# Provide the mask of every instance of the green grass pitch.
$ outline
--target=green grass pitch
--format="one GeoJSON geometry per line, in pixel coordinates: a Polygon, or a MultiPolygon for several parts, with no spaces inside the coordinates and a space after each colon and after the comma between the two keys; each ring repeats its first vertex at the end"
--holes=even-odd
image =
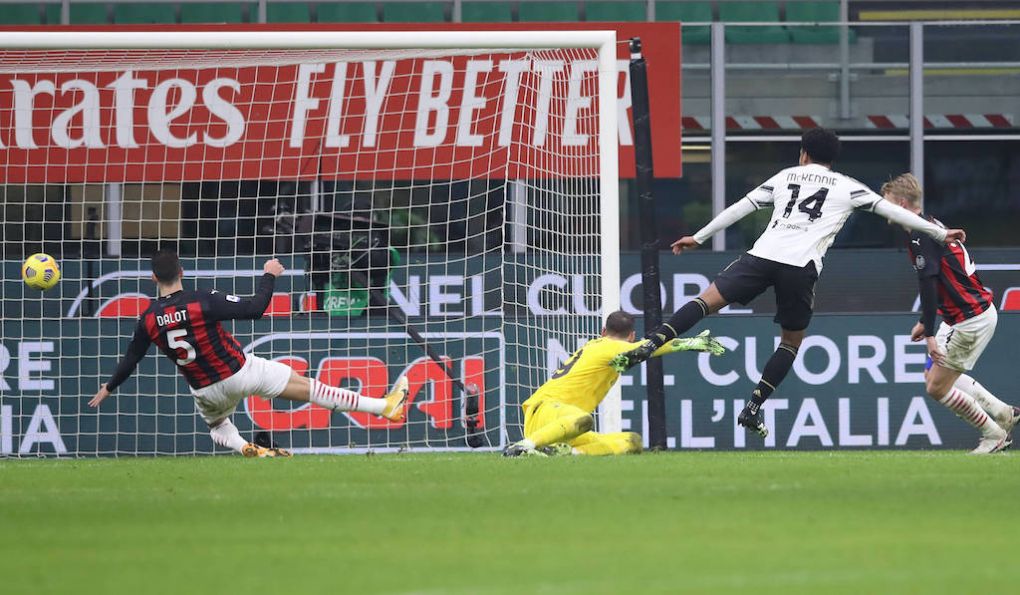
{"type": "Polygon", "coordinates": [[[289,460],[246,460],[236,457],[39,461],[0,461],[0,590],[4,593],[607,593],[1017,593],[1016,553],[1020,550],[1020,456],[971,457],[961,453],[711,453],[687,452],[613,458],[503,459],[493,454],[461,454],[299,457],[289,460]]]}

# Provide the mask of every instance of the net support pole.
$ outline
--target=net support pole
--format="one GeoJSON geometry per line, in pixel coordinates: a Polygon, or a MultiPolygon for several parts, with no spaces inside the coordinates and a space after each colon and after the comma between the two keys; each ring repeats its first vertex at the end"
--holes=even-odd
{"type": "MultiPolygon", "coordinates": [[[[617,89],[618,79],[616,33],[611,32],[598,32],[605,37],[599,47],[599,78],[598,101],[599,115],[600,221],[601,239],[600,256],[602,312],[603,317],[620,308],[619,173],[618,148],[618,100],[617,89]]],[[[599,408],[599,432],[619,432],[622,427],[622,408],[620,387],[617,383],[608,393],[599,408]]]]}
{"type": "MultiPolygon", "coordinates": [[[[642,241],[641,254],[644,326],[646,332],[661,324],[662,318],[659,259],[659,238],[657,233],[655,196],[653,190],[653,162],[647,70],[647,65],[641,53],[641,40],[633,37],[630,41],[630,69],[636,176],[635,184],[639,214],[639,224],[642,241]]],[[[647,406],[648,440],[649,448],[653,450],[664,450],[666,446],[665,401],[662,358],[652,358],[645,362],[647,406]]]]}

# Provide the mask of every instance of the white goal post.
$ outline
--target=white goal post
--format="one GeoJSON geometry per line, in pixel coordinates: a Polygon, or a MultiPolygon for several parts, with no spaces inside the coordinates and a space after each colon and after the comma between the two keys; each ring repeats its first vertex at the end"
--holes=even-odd
{"type": "MultiPolygon", "coordinates": [[[[0,441],[1,455],[51,453],[77,455],[186,454],[214,451],[188,399],[187,386],[161,354],[152,349],[129,382],[98,413],[82,405],[109,375],[134,330],[132,315],[151,298],[146,259],[155,247],[177,248],[186,264],[185,286],[249,294],[262,259],[279,255],[289,269],[264,321],[229,325],[246,349],[374,395],[404,372],[417,393],[407,423],[396,425],[309,408],[275,409],[255,397],[241,403],[234,420],[246,436],[265,429],[300,453],[464,449],[469,399],[457,389],[480,387],[483,448],[498,448],[522,432],[519,405],[582,340],[597,335],[606,314],[620,308],[618,106],[618,49],[615,31],[238,31],[168,31],[7,32],[0,41],[0,136],[0,186],[27,205],[40,196],[45,221],[62,226],[39,240],[0,237],[5,271],[29,250],[52,253],[63,264],[63,281],[53,291],[31,294],[8,274],[2,280],[5,298],[24,296],[0,321],[4,339],[36,349],[35,382],[0,387],[3,423],[22,442],[0,441]]],[[[615,386],[598,411],[601,431],[621,430],[620,392],[615,386]]]]}

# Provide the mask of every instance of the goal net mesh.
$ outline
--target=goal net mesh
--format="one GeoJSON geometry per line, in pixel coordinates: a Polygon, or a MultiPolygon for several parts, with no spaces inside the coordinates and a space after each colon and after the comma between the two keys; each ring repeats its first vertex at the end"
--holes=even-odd
{"type": "Polygon", "coordinates": [[[279,361],[323,382],[380,398],[401,374],[411,381],[407,421],[396,424],[368,414],[331,412],[312,405],[248,396],[231,417],[247,440],[262,432],[297,452],[355,452],[365,450],[495,448],[522,436],[521,404],[569,354],[601,328],[598,76],[597,50],[418,50],[114,51],[0,51],[0,169],[4,224],[0,365],[0,455],[134,455],[227,452],[213,445],[184,379],[159,351],[152,348],[127,382],[96,410],[86,405],[127,348],[139,314],[155,299],[148,258],[161,247],[181,254],[185,288],[251,296],[265,260],[277,256],[286,267],[264,319],[223,323],[248,353],[279,361]],[[34,252],[47,252],[61,261],[63,280],[42,294],[21,284],[19,263],[34,252]]]}

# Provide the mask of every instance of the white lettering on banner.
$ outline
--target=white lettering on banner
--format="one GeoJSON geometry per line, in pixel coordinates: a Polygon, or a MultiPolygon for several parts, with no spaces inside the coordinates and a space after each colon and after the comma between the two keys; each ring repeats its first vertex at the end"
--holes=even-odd
{"type": "Polygon", "coordinates": [[[737,448],[746,448],[746,437],[747,433],[745,429],[737,423],[737,418],[744,405],[745,401],[739,399],[735,399],[732,401],[733,407],[733,414],[732,423],[734,447],[737,448]]]}
{"type": "Polygon", "coordinates": [[[838,437],[840,446],[871,446],[873,442],[872,436],[867,434],[862,434],[854,435],[851,431],[851,406],[850,399],[841,397],[838,401],[838,420],[839,432],[838,437]]]}
{"type": "Polygon", "coordinates": [[[786,443],[786,447],[796,447],[803,437],[815,437],[820,441],[821,445],[829,447],[833,446],[833,442],[815,398],[804,398],[794,422],[786,443]]]}
{"type": "Polygon", "coordinates": [[[193,132],[186,137],[182,138],[176,136],[171,132],[170,127],[174,120],[181,117],[191,110],[197,97],[197,92],[194,84],[185,79],[173,78],[162,82],[154,89],[149,101],[147,113],[150,131],[159,142],[171,148],[185,148],[197,144],[197,133],[193,132]],[[169,106],[170,92],[175,88],[179,90],[179,100],[173,107],[169,106]]]}
{"type": "Polygon", "coordinates": [[[12,438],[13,434],[12,424],[13,412],[13,407],[9,405],[4,405],[0,407],[0,455],[9,455],[13,453],[13,442],[12,438]]]}
{"type": "Polygon", "coordinates": [[[439,60],[428,60],[423,63],[414,136],[414,147],[435,147],[445,143],[449,118],[449,102],[453,89],[454,68],[451,62],[439,60]],[[433,112],[435,116],[434,124],[430,125],[433,112]],[[438,85],[435,83],[438,74],[438,85]]]}
{"type": "Polygon", "coordinates": [[[114,90],[114,95],[116,139],[116,144],[122,148],[135,148],[139,146],[134,135],[134,118],[135,108],[134,91],[148,88],[148,79],[133,77],[133,71],[128,70],[105,87],[114,90]]]}
{"type": "Polygon", "coordinates": [[[541,74],[538,91],[538,100],[535,110],[535,120],[533,126],[533,136],[531,142],[532,146],[540,147],[545,145],[548,128],[554,78],[556,74],[564,68],[564,60],[536,60],[533,65],[533,69],[541,74]]]}
{"type": "Polygon", "coordinates": [[[222,137],[211,136],[207,131],[203,133],[203,142],[208,145],[219,148],[224,148],[232,145],[242,138],[245,128],[245,121],[242,113],[230,102],[224,99],[220,94],[220,88],[229,88],[238,94],[241,89],[240,84],[235,80],[228,78],[218,78],[211,81],[204,86],[202,93],[203,103],[212,115],[222,120],[227,126],[227,131],[222,137]]]}
{"type": "Polygon", "coordinates": [[[909,438],[914,435],[925,436],[931,445],[940,445],[942,442],[927,405],[927,398],[916,396],[911,399],[895,441],[896,446],[905,446],[909,438]]]}
{"type": "Polygon", "coordinates": [[[55,144],[60,147],[69,149],[84,146],[91,148],[101,148],[105,145],[101,141],[100,120],[100,105],[99,92],[95,85],[85,80],[76,79],[64,82],[60,90],[62,94],[77,91],[81,92],[81,99],[70,108],[63,111],[55,118],[52,124],[52,137],[55,144]],[[73,119],[81,113],[81,124],[82,136],[78,138],[71,138],[70,131],[73,119]]]}
{"type": "Polygon", "coordinates": [[[831,339],[822,335],[811,335],[804,339],[799,350],[799,356],[794,360],[793,368],[798,377],[806,383],[813,385],[821,385],[830,382],[838,373],[841,363],[841,358],[839,349],[831,339]],[[810,350],[817,347],[825,352],[827,359],[826,367],[821,372],[815,373],[809,371],[804,363],[810,350]]]}
{"type": "MultiPolygon", "coordinates": [[[[776,424],[777,412],[789,409],[789,403],[788,399],[783,399],[771,398],[764,403],[760,409],[763,414],[766,425],[770,428],[777,428],[776,424]]],[[[765,447],[776,447],[776,432],[772,430],[764,440],[765,447]]],[[[742,407],[734,411],[734,421],[742,407]]],[[[738,427],[741,431],[747,431],[743,429],[738,427]]]]}
{"type": "Polygon", "coordinates": [[[747,378],[760,378],[763,372],[757,368],[757,337],[747,337],[745,340],[744,360],[745,364],[745,374],[747,378]]]}
{"type": "Polygon", "coordinates": [[[565,121],[562,141],[564,146],[586,146],[589,141],[589,135],[585,134],[578,130],[578,121],[581,111],[591,109],[592,103],[592,96],[582,96],[582,83],[587,73],[598,72],[598,62],[590,60],[571,62],[568,88],[565,121]]]}
{"type": "Polygon", "coordinates": [[[11,360],[10,352],[4,344],[0,344],[0,390],[11,390],[10,384],[4,379],[3,375],[10,364],[11,360]]]}
{"type": "Polygon", "coordinates": [[[39,148],[34,139],[33,121],[34,109],[34,99],[37,94],[44,94],[55,95],[55,86],[52,80],[39,80],[32,86],[26,81],[16,79],[11,81],[14,90],[15,142],[18,148],[27,149],[39,148]]]}
{"type": "Polygon", "coordinates": [[[560,275],[552,274],[544,274],[539,276],[529,285],[526,298],[530,311],[536,315],[568,314],[567,310],[561,306],[553,310],[549,310],[542,305],[539,295],[542,290],[546,287],[556,287],[562,289],[566,289],[568,284],[567,280],[560,275]]]}
{"type": "Polygon", "coordinates": [[[877,439],[876,441],[878,446],[889,446],[889,431],[890,427],[889,420],[889,399],[885,397],[881,397],[877,399],[877,439]]]}
{"type": "Polygon", "coordinates": [[[372,147],[376,145],[381,110],[392,80],[396,65],[395,61],[383,61],[381,68],[377,79],[375,73],[376,61],[365,61],[363,65],[363,76],[366,102],[365,127],[363,133],[363,147],[372,147]]]}
{"type": "Polygon", "coordinates": [[[49,353],[54,351],[54,341],[42,341],[40,342],[20,342],[18,348],[18,373],[19,391],[31,391],[35,390],[50,391],[54,389],[54,381],[50,379],[32,379],[33,372],[45,373],[51,370],[52,363],[50,359],[31,360],[32,353],[49,353]]]}
{"type": "Polygon", "coordinates": [[[331,148],[344,148],[350,144],[350,135],[341,134],[341,116],[344,106],[344,96],[347,79],[347,62],[336,62],[334,66],[334,74],[331,89],[328,111],[325,146],[331,148]]]}
{"type": "Polygon", "coordinates": [[[466,68],[456,136],[456,145],[478,147],[484,144],[484,135],[472,133],[472,125],[475,119],[475,112],[485,107],[486,99],[484,95],[476,95],[476,88],[478,84],[478,74],[492,72],[493,64],[492,60],[469,60],[466,68]]]}
{"type": "Polygon", "coordinates": [[[885,376],[881,371],[879,367],[886,357],[887,349],[885,343],[880,337],[872,335],[850,335],[848,339],[848,383],[853,384],[860,384],[860,371],[866,371],[874,383],[883,384],[888,382],[885,376]],[[871,355],[866,357],[861,354],[862,348],[868,348],[872,351],[871,355]]]}
{"type": "MultiPolygon", "coordinates": [[[[328,149],[377,147],[381,127],[405,122],[398,105],[384,118],[384,106],[394,101],[417,112],[414,130],[395,130],[397,148],[480,147],[488,143],[506,148],[515,140],[535,148],[557,143],[559,147],[587,146],[596,141],[597,84],[598,62],[592,59],[497,59],[489,58],[420,60],[406,75],[410,79],[399,87],[409,98],[396,97],[391,85],[398,67],[397,60],[300,64],[286,67],[286,76],[240,74],[207,81],[187,70],[162,81],[159,73],[130,70],[100,74],[101,85],[89,75],[67,80],[36,78],[29,80],[5,77],[13,89],[13,133],[6,142],[18,149],[38,149],[42,146],[68,149],[113,147],[131,149],[154,145],[183,150],[198,144],[221,149],[240,143],[278,140],[280,149],[301,149],[313,134],[328,149]],[[245,114],[268,114],[266,105],[273,100],[291,111],[281,124],[289,128],[283,137],[262,138],[265,126],[250,126],[245,114]],[[523,83],[534,88],[534,104],[526,110],[520,103],[523,83]],[[490,126],[481,121],[498,118],[498,135],[485,136],[490,126]],[[45,127],[50,139],[35,138],[34,126],[45,127]],[[53,99],[36,104],[39,95],[49,95],[53,99]],[[552,125],[553,113],[561,125],[552,125]],[[101,114],[114,114],[104,122],[101,114]]],[[[619,145],[633,147],[628,60],[617,60],[616,102],[619,145]]],[[[278,149],[270,158],[279,159],[278,149]]]]}
{"type": "Polygon", "coordinates": [[[625,60],[617,60],[617,64],[618,76],[623,79],[622,91],[618,98],[617,102],[618,116],[617,114],[619,143],[623,146],[633,146],[633,137],[631,129],[631,122],[628,112],[632,106],[631,85],[629,67],[629,61],[625,60]]]}
{"type": "Polygon", "coordinates": [[[529,68],[529,61],[523,60],[508,60],[500,62],[499,71],[506,75],[504,84],[503,103],[500,118],[500,131],[498,141],[499,146],[504,147],[509,145],[513,137],[512,133],[513,125],[517,120],[516,115],[518,107],[521,74],[529,68]]]}
{"type": "Polygon", "coordinates": [[[693,430],[693,406],[692,401],[688,399],[681,400],[681,429],[680,444],[682,448],[715,448],[715,438],[711,436],[695,436],[693,430]]]}
{"type": "Polygon", "coordinates": [[[57,454],[66,454],[67,450],[60,434],[59,429],[47,404],[40,404],[36,408],[25,433],[18,454],[29,454],[36,445],[50,444],[57,454]]]}
{"type": "Polygon", "coordinates": [[[925,382],[923,367],[927,358],[925,342],[912,343],[908,335],[895,335],[894,340],[894,382],[898,384],[914,382],[921,383],[925,382]],[[910,365],[921,366],[918,370],[911,372],[906,369],[910,365]]]}
{"type": "MultiPolygon", "coordinates": [[[[740,377],[738,373],[731,370],[722,374],[716,373],[711,364],[711,354],[707,353],[698,353],[698,367],[699,371],[705,380],[716,386],[728,386],[738,381],[740,377]]],[[[717,338],[722,345],[731,351],[735,350],[739,347],[739,343],[734,339],[730,337],[721,336],[717,338]]]]}
{"type": "Polygon", "coordinates": [[[291,122],[290,147],[299,148],[303,145],[307,121],[309,112],[318,108],[319,100],[310,96],[312,74],[325,72],[325,63],[303,64],[299,66],[294,98],[291,122]]]}
{"type": "Polygon", "coordinates": [[[390,287],[390,297],[403,312],[407,316],[421,316],[421,293],[420,289],[421,277],[417,275],[409,275],[406,282],[407,293],[405,294],[402,286],[391,280],[390,287]]]}
{"type": "Polygon", "coordinates": [[[443,275],[436,275],[429,278],[429,316],[459,316],[464,314],[463,310],[448,309],[446,305],[459,304],[462,300],[462,294],[458,292],[446,292],[447,287],[464,287],[464,277],[443,275]]]}

